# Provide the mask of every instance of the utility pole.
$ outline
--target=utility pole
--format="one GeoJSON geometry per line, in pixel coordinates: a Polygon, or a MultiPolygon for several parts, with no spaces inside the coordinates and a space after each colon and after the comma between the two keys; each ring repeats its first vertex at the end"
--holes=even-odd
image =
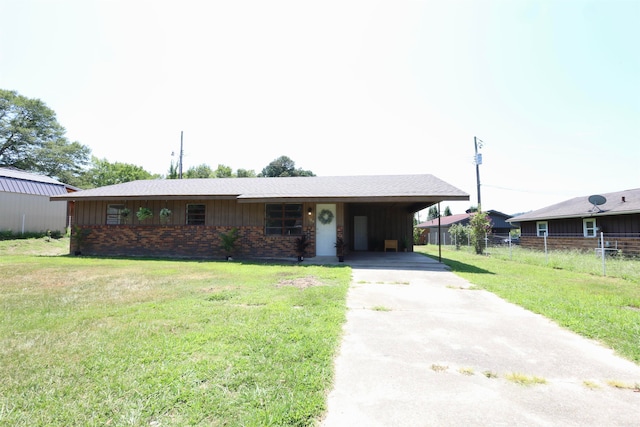
{"type": "Polygon", "coordinates": [[[482,163],[482,153],[478,154],[478,149],[482,147],[483,141],[474,136],[474,140],[475,154],[474,161],[476,169],[477,189],[477,196],[478,204],[477,208],[479,213],[481,210],[481,187],[480,180],[479,167],[482,163]]]}

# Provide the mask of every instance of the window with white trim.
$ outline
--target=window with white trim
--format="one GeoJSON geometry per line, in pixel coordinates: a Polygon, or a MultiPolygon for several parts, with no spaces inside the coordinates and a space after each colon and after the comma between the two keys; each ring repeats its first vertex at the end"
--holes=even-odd
{"type": "Polygon", "coordinates": [[[540,221],[536,223],[537,235],[539,237],[543,237],[548,234],[548,222],[546,221],[540,221]]]}
{"type": "Polygon", "coordinates": [[[186,221],[186,225],[204,225],[206,216],[205,215],[206,210],[204,204],[187,204],[186,221]]]}
{"type": "Polygon", "coordinates": [[[584,219],[583,220],[583,231],[584,237],[595,237],[597,236],[597,232],[596,219],[594,218],[586,218],[584,219]]]}

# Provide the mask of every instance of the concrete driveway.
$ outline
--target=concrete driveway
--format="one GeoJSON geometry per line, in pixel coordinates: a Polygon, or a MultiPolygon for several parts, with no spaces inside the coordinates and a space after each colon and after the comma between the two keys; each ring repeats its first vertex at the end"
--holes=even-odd
{"type": "Polygon", "coordinates": [[[474,290],[470,283],[448,271],[440,264],[418,254],[401,254],[378,259],[352,259],[353,279],[348,296],[348,311],[341,348],[335,362],[335,386],[328,396],[328,412],[322,423],[323,427],[350,426],[640,426],[640,393],[632,388],[640,383],[640,366],[614,355],[610,349],[563,329],[547,319],[509,303],[486,291],[474,290]],[[631,388],[615,388],[610,382],[631,388]],[[517,383],[520,378],[529,385],[517,383]]]}

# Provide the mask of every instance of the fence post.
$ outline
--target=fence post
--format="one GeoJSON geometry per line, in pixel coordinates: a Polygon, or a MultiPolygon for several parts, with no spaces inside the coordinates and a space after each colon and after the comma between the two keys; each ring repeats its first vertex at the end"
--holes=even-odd
{"type": "Polygon", "coordinates": [[[511,233],[509,233],[508,236],[508,240],[510,260],[512,259],[512,246],[511,233]]]}
{"type": "Polygon", "coordinates": [[[604,234],[602,231],[600,234],[601,249],[602,265],[603,272],[603,276],[606,276],[606,268],[605,253],[605,249],[604,234]]]}

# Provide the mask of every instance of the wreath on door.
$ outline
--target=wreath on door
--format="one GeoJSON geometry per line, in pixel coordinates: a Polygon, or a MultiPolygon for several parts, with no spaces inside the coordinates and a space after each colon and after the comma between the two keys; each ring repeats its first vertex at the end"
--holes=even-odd
{"type": "Polygon", "coordinates": [[[333,212],[327,209],[322,209],[319,214],[318,219],[323,225],[330,224],[333,220],[334,216],[333,212]]]}

